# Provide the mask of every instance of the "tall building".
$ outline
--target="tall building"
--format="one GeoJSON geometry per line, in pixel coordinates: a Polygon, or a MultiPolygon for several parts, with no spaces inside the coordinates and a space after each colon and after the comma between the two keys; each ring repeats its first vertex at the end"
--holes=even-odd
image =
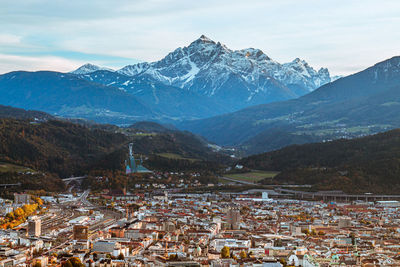
{"type": "Polygon", "coordinates": [[[28,194],[26,194],[14,193],[14,203],[17,204],[29,204],[31,201],[31,196],[28,194]]]}
{"type": "Polygon", "coordinates": [[[240,214],[240,210],[232,208],[229,208],[227,212],[227,222],[232,230],[236,230],[240,228],[240,222],[241,218],[240,214]]]}
{"type": "Polygon", "coordinates": [[[73,236],[74,240],[88,240],[88,226],[80,225],[74,225],[73,230],[73,236]]]}
{"type": "Polygon", "coordinates": [[[35,216],[30,219],[29,218],[28,225],[28,235],[31,236],[39,237],[41,234],[41,220],[37,217],[35,216]]]}

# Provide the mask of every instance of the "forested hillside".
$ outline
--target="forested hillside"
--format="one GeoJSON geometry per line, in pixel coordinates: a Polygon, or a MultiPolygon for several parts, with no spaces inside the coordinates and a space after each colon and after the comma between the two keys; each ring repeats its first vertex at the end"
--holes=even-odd
{"type": "Polygon", "coordinates": [[[371,192],[398,193],[400,188],[400,129],[390,131],[371,136],[350,140],[337,140],[331,142],[289,146],[280,150],[252,156],[243,159],[239,162],[247,167],[256,169],[282,171],[274,180],[277,184],[284,182],[298,184],[313,184],[315,189],[322,190],[340,189],[349,192],[371,192]]]}
{"type": "Polygon", "coordinates": [[[21,182],[25,187],[38,189],[43,188],[50,190],[54,190],[62,187],[59,179],[75,175],[84,175],[93,170],[100,170],[124,173],[124,162],[127,156],[129,142],[133,144],[134,152],[145,157],[144,166],[154,170],[176,170],[176,166],[182,166],[184,170],[205,171],[218,169],[220,164],[229,161],[229,157],[212,151],[203,140],[187,132],[174,131],[158,132],[160,133],[146,132],[133,128],[123,128],[94,125],[89,127],[64,121],[54,120],[39,122],[32,120],[22,120],[3,118],[0,122],[0,162],[3,166],[0,170],[0,174],[3,182],[21,182]]]}

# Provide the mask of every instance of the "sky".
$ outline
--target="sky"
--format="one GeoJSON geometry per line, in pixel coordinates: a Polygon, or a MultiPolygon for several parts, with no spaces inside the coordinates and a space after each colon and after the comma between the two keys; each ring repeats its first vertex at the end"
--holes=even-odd
{"type": "Polygon", "coordinates": [[[298,57],[305,60],[314,68],[327,67],[333,75],[346,75],[360,71],[378,62],[400,54],[400,0],[241,0],[125,0],[0,0],[0,74],[17,70],[50,70],[68,72],[87,62],[117,69],[129,64],[145,61],[157,61],[178,47],[186,46],[203,34],[215,41],[219,41],[234,50],[251,47],[260,49],[271,58],[282,63],[288,62],[298,57]]]}

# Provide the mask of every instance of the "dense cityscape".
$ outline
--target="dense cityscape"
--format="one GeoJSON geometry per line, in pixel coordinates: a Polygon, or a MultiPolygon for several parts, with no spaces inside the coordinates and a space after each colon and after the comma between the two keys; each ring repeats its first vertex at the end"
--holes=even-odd
{"type": "Polygon", "coordinates": [[[334,266],[338,265],[355,266],[396,266],[400,265],[399,246],[400,234],[398,209],[400,202],[385,200],[365,201],[370,195],[363,199],[345,202],[318,199],[312,200],[296,199],[293,194],[284,194],[273,190],[253,189],[241,192],[182,193],[182,188],[203,186],[198,183],[182,183],[179,187],[167,186],[163,189],[143,191],[141,193],[106,190],[93,195],[89,190],[74,193],[52,194],[39,197],[24,193],[14,193],[14,201],[2,200],[1,208],[2,228],[0,235],[0,266],[97,266],[334,266]],[[30,211],[26,206],[33,206],[30,211]]]}

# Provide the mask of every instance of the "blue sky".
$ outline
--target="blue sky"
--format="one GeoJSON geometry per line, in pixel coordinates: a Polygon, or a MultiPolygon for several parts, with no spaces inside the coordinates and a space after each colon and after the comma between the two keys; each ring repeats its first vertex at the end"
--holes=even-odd
{"type": "Polygon", "coordinates": [[[245,1],[225,0],[205,0],[201,1],[181,0],[131,0],[127,1],[111,0],[0,0],[0,73],[16,70],[46,70],[69,71],[87,62],[115,68],[141,61],[157,61],[176,48],[185,46],[203,34],[214,40],[223,43],[232,49],[241,49],[251,47],[262,49],[268,56],[279,62],[287,62],[299,57],[306,60],[315,68],[328,67],[331,73],[345,75],[359,71],[380,61],[400,54],[400,0],[275,0],[249,0],[245,1]]]}

